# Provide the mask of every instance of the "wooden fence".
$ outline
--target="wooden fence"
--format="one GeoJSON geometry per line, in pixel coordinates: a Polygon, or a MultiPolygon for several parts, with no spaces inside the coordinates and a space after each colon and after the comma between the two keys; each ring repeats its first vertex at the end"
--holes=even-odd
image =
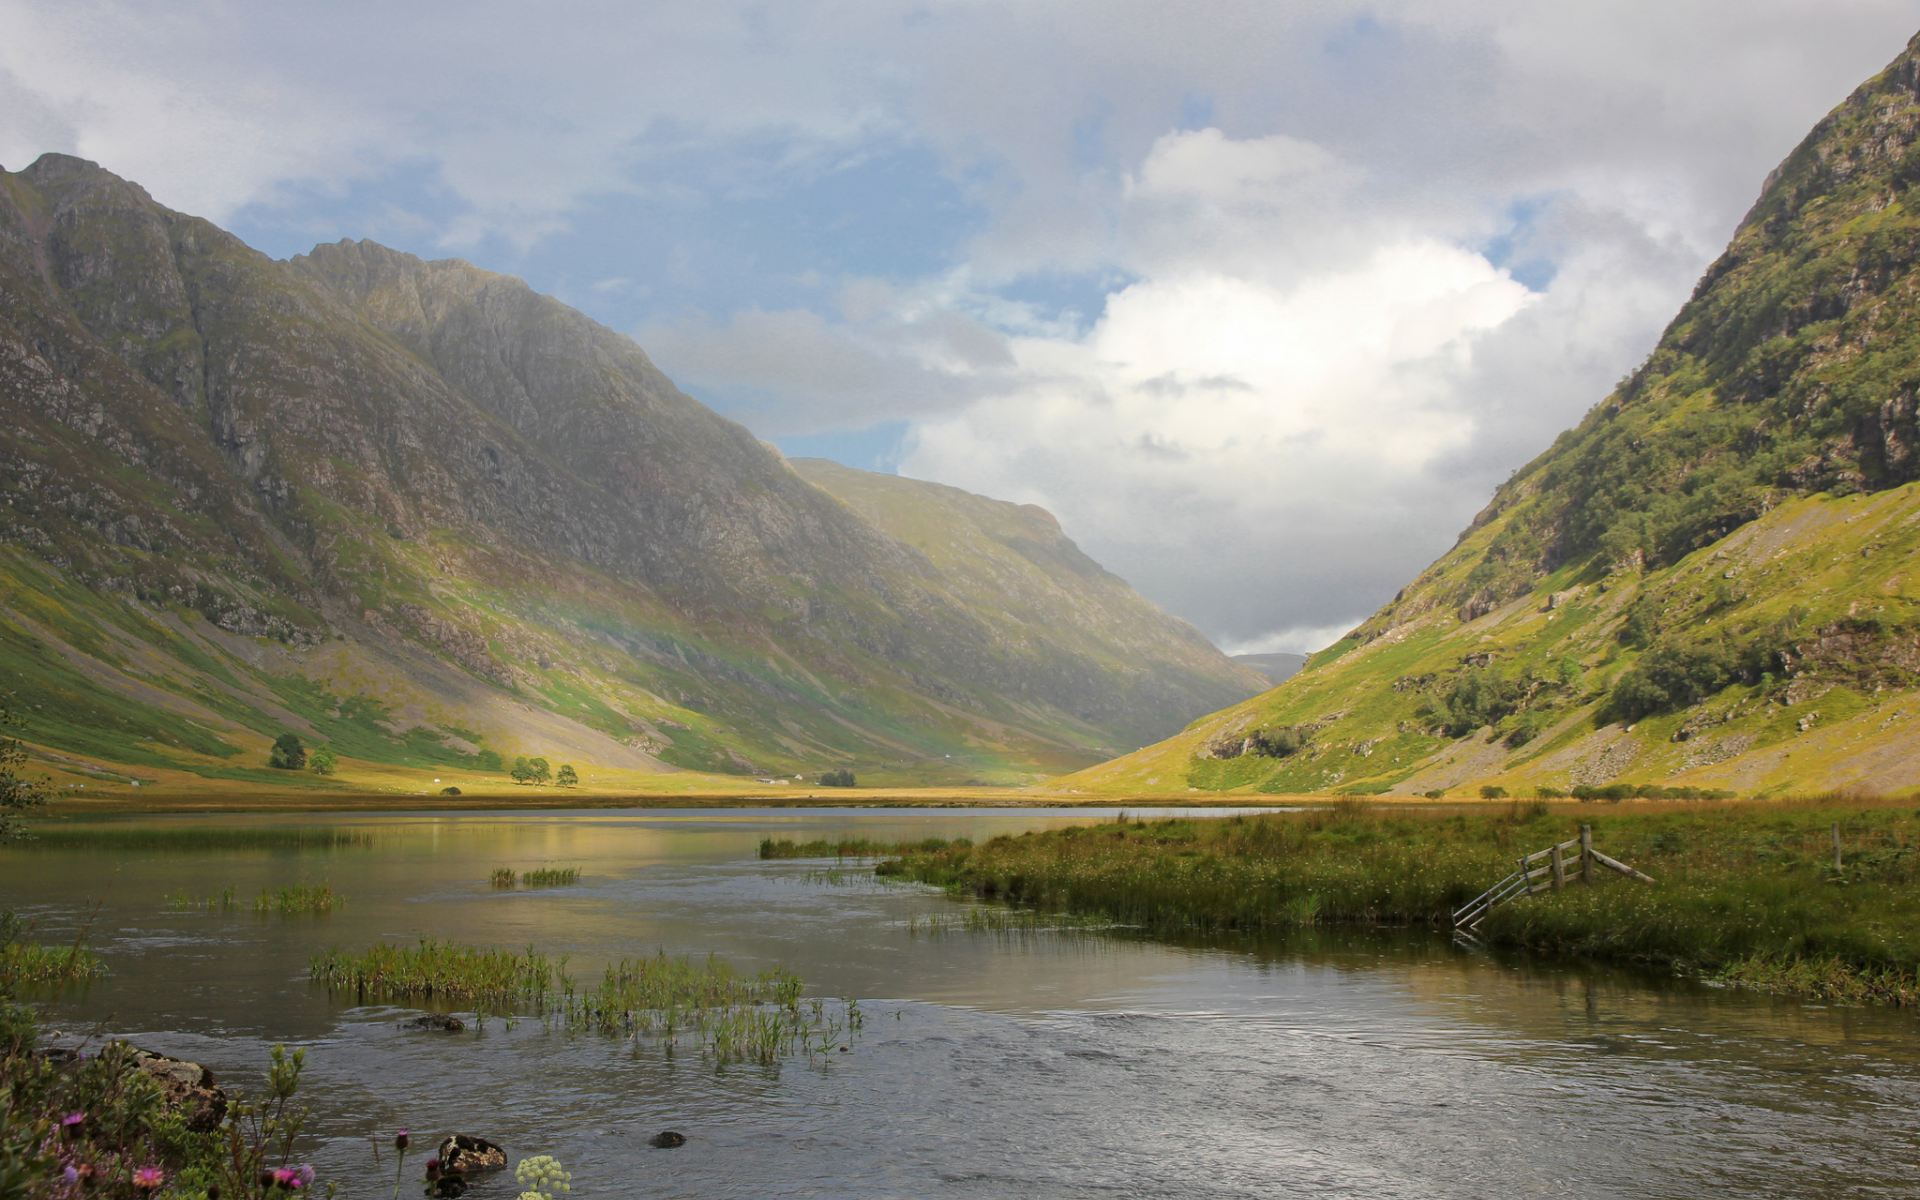
{"type": "Polygon", "coordinates": [[[1605,867],[1633,879],[1650,884],[1655,882],[1651,877],[1595,849],[1592,844],[1591,826],[1582,826],[1578,837],[1520,857],[1515,871],[1452,914],[1455,929],[1474,930],[1495,906],[1519,897],[1565,887],[1573,877],[1585,885],[1593,882],[1596,866],[1605,867]],[[1568,854],[1575,851],[1578,856],[1569,860],[1568,854]]]}

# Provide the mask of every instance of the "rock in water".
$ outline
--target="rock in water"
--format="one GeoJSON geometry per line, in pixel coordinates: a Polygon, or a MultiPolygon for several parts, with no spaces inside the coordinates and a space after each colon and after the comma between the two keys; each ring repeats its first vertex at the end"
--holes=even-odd
{"type": "Polygon", "coordinates": [[[464,1022],[459,1018],[444,1014],[426,1014],[420,1016],[401,1020],[399,1024],[401,1029],[443,1031],[449,1033],[457,1033],[465,1030],[464,1022]]]}
{"type": "Polygon", "coordinates": [[[500,1146],[484,1139],[456,1133],[445,1139],[440,1145],[437,1152],[444,1171],[467,1175],[501,1169],[507,1166],[506,1154],[500,1146]]]}
{"type": "Polygon", "coordinates": [[[684,1135],[676,1131],[669,1130],[657,1134],[649,1139],[649,1144],[657,1148],[675,1148],[685,1144],[686,1140],[684,1135]]]}
{"type": "Polygon", "coordinates": [[[226,1115],[228,1102],[224,1091],[215,1085],[213,1073],[201,1065],[135,1049],[132,1053],[137,1067],[160,1085],[166,1110],[170,1114],[177,1112],[184,1114],[186,1126],[191,1131],[204,1132],[217,1128],[226,1115]]]}

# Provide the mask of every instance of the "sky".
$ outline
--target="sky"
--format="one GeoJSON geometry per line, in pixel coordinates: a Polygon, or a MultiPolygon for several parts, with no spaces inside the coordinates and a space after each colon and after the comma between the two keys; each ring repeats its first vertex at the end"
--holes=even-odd
{"type": "Polygon", "coordinates": [[[1920,0],[1222,2],[1023,0],[422,2],[0,0],[0,165],[16,171],[47,150],[87,157],[280,258],[344,236],[514,274],[637,340],[685,390],[792,454],[828,457],[1049,508],[1083,549],[1231,652],[1316,650],[1362,620],[1452,543],[1500,482],[1539,453],[1643,359],[1780,158],[1920,28],[1920,0]]]}

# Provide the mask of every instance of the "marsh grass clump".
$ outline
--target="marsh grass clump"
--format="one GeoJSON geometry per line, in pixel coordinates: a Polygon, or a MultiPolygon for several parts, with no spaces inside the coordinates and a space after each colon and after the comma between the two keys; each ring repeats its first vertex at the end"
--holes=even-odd
{"type": "Polygon", "coordinates": [[[570,885],[578,881],[580,874],[579,868],[542,868],[522,873],[521,878],[522,885],[529,887],[546,887],[570,885]]]}
{"type": "Polygon", "coordinates": [[[1097,824],[993,839],[978,846],[906,853],[876,865],[875,874],[927,883],[1039,913],[1080,913],[1161,932],[1243,930],[1344,922],[1450,927],[1451,913],[1513,869],[1519,856],[1577,836],[1582,824],[1593,826],[1596,847],[1658,879],[1651,887],[1603,872],[1591,886],[1575,885],[1504,904],[1489,914],[1479,933],[1496,943],[1671,966],[1688,973],[1806,994],[1908,1001],[1920,996],[1920,816],[1913,804],[1858,797],[1825,797],[1766,803],[1682,802],[1618,809],[1530,800],[1452,810],[1344,803],[1298,813],[1097,824]],[[1842,867],[1834,870],[1832,828],[1841,829],[1842,867]]]}
{"type": "Polygon", "coordinates": [[[297,884],[262,890],[252,906],[257,913],[277,913],[281,915],[316,914],[328,913],[343,903],[343,897],[336,893],[330,884],[297,884]]]}
{"type": "Polygon", "coordinates": [[[765,838],[759,844],[759,858],[763,860],[817,858],[868,858],[915,853],[928,853],[955,847],[971,847],[972,841],[966,838],[952,839],[930,838],[904,842],[884,842],[863,838],[850,838],[834,840],[818,839],[805,842],[783,839],[765,838]]]}
{"type": "Polygon", "coordinates": [[[51,946],[15,942],[0,947],[0,993],[14,986],[39,987],[85,981],[105,974],[105,966],[85,945],[51,946]]]}
{"type": "Polygon", "coordinates": [[[216,893],[199,895],[183,888],[168,894],[167,903],[170,908],[181,910],[227,911],[237,907],[237,885],[230,885],[216,893]]]}
{"type": "Polygon", "coordinates": [[[772,1062],[795,1050],[815,1054],[858,1022],[858,1002],[844,1001],[836,1007],[801,1002],[802,980],[781,968],[746,976],[721,959],[657,956],[624,959],[606,967],[598,987],[584,991],[564,970],[566,959],[552,960],[531,948],[521,953],[423,939],[417,947],[382,945],[351,955],[335,949],[310,960],[311,978],[335,992],[352,992],[358,1001],[433,1001],[471,1005],[475,1011],[505,1016],[529,1012],[554,1025],[611,1034],[668,1037],[692,1033],[703,1050],[722,1062],[741,1060],[772,1062]]]}
{"type": "Polygon", "coordinates": [[[515,885],[517,876],[514,869],[505,867],[497,868],[491,873],[490,882],[492,887],[500,889],[512,889],[515,885]]]}
{"type": "Polygon", "coordinates": [[[185,852],[277,850],[311,851],[322,850],[370,850],[376,845],[375,835],[367,831],[320,828],[226,827],[177,826],[161,827],[100,823],[38,821],[33,824],[33,840],[11,847],[17,850],[40,851],[69,849],[179,851],[185,852]]]}

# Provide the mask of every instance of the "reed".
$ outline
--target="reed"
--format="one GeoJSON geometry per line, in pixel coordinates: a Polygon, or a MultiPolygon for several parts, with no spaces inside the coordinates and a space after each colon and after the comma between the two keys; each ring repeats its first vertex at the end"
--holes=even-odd
{"type": "Polygon", "coordinates": [[[515,886],[516,878],[516,872],[511,868],[502,867],[496,869],[491,873],[490,880],[491,886],[498,889],[510,889],[515,886]]]}
{"type": "Polygon", "coordinates": [[[263,890],[252,906],[257,913],[277,913],[281,915],[317,914],[330,912],[344,903],[344,898],[334,891],[330,884],[296,884],[263,890]]]}
{"type": "Polygon", "coordinates": [[[530,948],[522,954],[424,939],[417,947],[376,946],[354,955],[332,950],[311,960],[311,977],[334,992],[351,991],[359,1000],[457,1003],[505,1017],[528,1011],[562,1027],[633,1036],[695,1035],[702,1049],[720,1061],[748,1060],[772,1062],[792,1052],[820,1053],[829,1041],[859,1024],[857,1001],[801,1003],[802,981],[793,973],[778,969],[745,976],[721,959],[657,956],[623,959],[606,967],[598,987],[584,992],[564,972],[565,958],[556,962],[530,948]]]}
{"type": "Polygon", "coordinates": [[[813,858],[868,858],[915,853],[929,853],[953,847],[971,847],[973,843],[967,838],[951,839],[930,838],[904,842],[884,842],[863,838],[852,838],[833,840],[818,839],[800,843],[787,839],[765,838],[759,844],[759,857],[763,860],[813,858]]]}
{"type": "Polygon", "coordinates": [[[377,837],[369,831],[322,828],[292,828],[265,826],[223,827],[182,826],[150,827],[112,823],[75,823],[36,821],[30,826],[31,840],[4,844],[13,851],[88,850],[108,849],[194,852],[274,850],[366,850],[375,847],[377,837]]]}
{"type": "Polygon", "coordinates": [[[1657,878],[1652,886],[1613,877],[1504,904],[1489,915],[1479,932],[1496,943],[1648,964],[1794,993],[1912,1002],[1920,991],[1920,820],[1911,801],[1834,796],[1772,802],[1685,802],[1621,808],[1525,801],[1492,810],[1412,810],[1353,801],[1296,814],[1105,823],[903,856],[878,864],[876,873],[946,886],[954,892],[1034,909],[1091,914],[1157,931],[1264,929],[1332,922],[1450,925],[1450,913],[1514,867],[1516,858],[1593,826],[1596,846],[1657,878]],[[1842,867],[1833,867],[1833,826],[1840,826],[1842,867]]]}
{"type": "Polygon", "coordinates": [[[0,994],[11,987],[69,983],[97,977],[105,973],[104,966],[92,952],[79,944],[61,947],[12,942],[0,948],[0,994]]]}
{"type": "Polygon", "coordinates": [[[181,889],[169,894],[166,899],[169,907],[182,910],[226,911],[237,907],[237,885],[230,885],[218,892],[199,896],[186,889],[181,889]]]}
{"type": "Polygon", "coordinates": [[[522,885],[529,887],[545,887],[569,885],[576,883],[580,875],[579,868],[543,868],[525,872],[521,876],[522,885]]]}

